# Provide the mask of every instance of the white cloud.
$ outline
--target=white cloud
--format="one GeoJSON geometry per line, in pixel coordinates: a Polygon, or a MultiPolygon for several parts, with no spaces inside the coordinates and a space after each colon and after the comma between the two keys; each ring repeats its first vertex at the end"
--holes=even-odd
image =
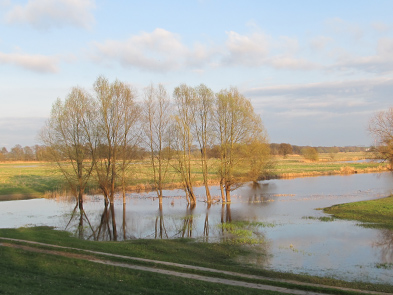
{"type": "Polygon", "coordinates": [[[369,113],[379,109],[391,105],[391,94],[393,91],[393,79],[382,78],[372,79],[358,80],[314,83],[298,85],[282,85],[267,87],[256,88],[245,91],[245,95],[250,97],[258,108],[263,108],[267,113],[280,114],[285,114],[291,117],[296,117],[313,114],[314,115],[324,115],[330,117],[334,114],[341,114],[357,112],[364,112],[369,113]]]}
{"type": "Polygon", "coordinates": [[[79,27],[89,28],[94,22],[94,18],[91,11],[95,6],[94,0],[30,0],[24,5],[16,5],[6,14],[5,19],[8,23],[27,23],[38,29],[46,29],[52,27],[60,27],[68,25],[79,27]]]}
{"type": "Polygon", "coordinates": [[[226,43],[226,48],[228,52],[227,56],[223,60],[225,64],[239,64],[247,66],[253,66],[260,65],[264,63],[269,52],[269,46],[268,37],[261,33],[255,33],[248,35],[241,35],[233,31],[231,31],[226,33],[228,37],[226,43]]]}
{"type": "Polygon", "coordinates": [[[367,72],[376,73],[389,73],[393,72],[393,38],[383,38],[378,41],[375,55],[365,56],[354,56],[348,53],[341,55],[337,62],[330,68],[346,71],[359,70],[367,72]]]}
{"type": "Polygon", "coordinates": [[[187,49],[180,41],[180,36],[160,28],[159,28],[150,33],[145,32],[139,35],[133,36],[124,41],[108,40],[103,43],[95,43],[94,45],[98,51],[98,54],[95,58],[99,60],[105,60],[107,59],[118,62],[123,66],[128,67],[135,67],[144,69],[160,71],[178,69],[180,60],[187,54],[187,49]]]}
{"type": "Polygon", "coordinates": [[[310,61],[296,57],[296,55],[300,47],[297,39],[284,36],[279,37],[276,41],[269,36],[262,33],[255,33],[244,35],[232,31],[227,33],[228,37],[226,43],[225,53],[221,59],[221,64],[226,66],[237,65],[248,67],[254,67],[265,66],[277,69],[309,70],[318,68],[318,65],[310,61]]]}
{"type": "Polygon", "coordinates": [[[46,73],[51,72],[53,73],[58,71],[58,59],[54,57],[41,55],[31,55],[19,53],[12,53],[8,54],[0,52],[0,64],[9,64],[14,65],[33,71],[46,73]]]}
{"type": "Polygon", "coordinates": [[[106,63],[119,63],[125,67],[134,67],[145,70],[156,71],[171,71],[180,69],[185,67],[189,67],[200,70],[203,65],[210,61],[214,54],[214,50],[201,44],[196,44],[193,49],[190,49],[182,43],[179,35],[168,31],[161,28],[157,28],[151,33],[144,32],[138,35],[132,36],[126,40],[122,41],[114,40],[108,40],[102,43],[97,42],[93,44],[97,52],[94,57],[94,60],[106,63]]]}
{"type": "Polygon", "coordinates": [[[304,59],[296,58],[295,58],[291,56],[279,55],[268,59],[266,63],[266,64],[278,69],[283,69],[304,70],[311,70],[319,68],[320,66],[315,63],[312,62],[304,59]]]}

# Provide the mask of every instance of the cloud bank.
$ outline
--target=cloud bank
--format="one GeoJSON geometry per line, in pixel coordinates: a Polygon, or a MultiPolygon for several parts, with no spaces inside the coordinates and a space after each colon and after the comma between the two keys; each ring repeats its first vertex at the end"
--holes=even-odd
{"type": "Polygon", "coordinates": [[[11,53],[9,54],[0,52],[0,64],[9,64],[17,66],[32,71],[44,73],[56,73],[58,70],[58,59],[55,57],[40,55],[33,55],[17,53],[11,53]]]}
{"type": "Polygon", "coordinates": [[[38,29],[47,29],[53,27],[73,26],[78,27],[87,28],[91,27],[94,22],[94,17],[91,11],[95,8],[95,4],[94,0],[30,0],[24,5],[17,5],[12,7],[5,17],[6,22],[11,24],[22,23],[26,23],[38,29]]]}

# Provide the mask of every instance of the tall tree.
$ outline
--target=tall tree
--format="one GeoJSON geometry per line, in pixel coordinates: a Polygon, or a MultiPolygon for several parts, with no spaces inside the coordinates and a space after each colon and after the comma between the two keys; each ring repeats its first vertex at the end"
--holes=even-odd
{"type": "Polygon", "coordinates": [[[93,170],[94,160],[91,156],[95,145],[92,123],[96,115],[94,102],[88,94],[82,88],[74,87],[63,103],[59,98],[53,105],[50,117],[41,131],[40,136],[41,141],[48,147],[53,159],[64,176],[71,190],[77,199],[79,204],[79,208],[82,209],[84,192],[93,170]]]}
{"type": "MultiPolygon", "coordinates": [[[[254,111],[251,102],[247,99],[235,88],[231,88],[228,90],[222,90],[216,95],[215,112],[215,118],[216,130],[220,148],[220,164],[218,170],[220,178],[220,185],[222,200],[224,202],[231,202],[230,194],[231,190],[237,188],[244,179],[239,178],[235,174],[235,169],[245,165],[253,155],[249,152],[245,154],[244,151],[247,146],[251,148],[256,143],[267,144],[267,137],[261,119],[254,111]]],[[[264,153],[256,156],[260,157],[264,155],[268,157],[268,153],[264,153]]]]}
{"type": "Polygon", "coordinates": [[[125,201],[125,182],[126,172],[130,164],[129,147],[135,145],[137,134],[136,128],[140,112],[139,108],[135,101],[136,93],[130,86],[122,82],[118,81],[111,83],[104,77],[99,77],[94,84],[94,88],[98,103],[96,124],[96,128],[98,133],[99,151],[97,155],[96,168],[99,186],[103,193],[105,198],[105,202],[113,204],[116,190],[117,182],[121,183],[123,194],[123,204],[125,201]]]}
{"type": "Polygon", "coordinates": [[[195,93],[194,100],[192,104],[193,112],[192,110],[193,120],[192,118],[193,126],[192,124],[194,136],[199,145],[203,179],[206,193],[207,203],[211,203],[211,196],[209,188],[208,177],[208,159],[207,150],[213,141],[213,127],[212,120],[213,114],[214,94],[212,90],[207,87],[203,84],[202,84],[195,88],[195,93]]]}
{"type": "Polygon", "coordinates": [[[169,164],[169,160],[164,151],[169,148],[170,144],[169,133],[171,110],[170,101],[168,95],[164,86],[160,84],[155,88],[153,84],[146,88],[145,87],[144,95],[143,118],[143,126],[144,136],[150,151],[150,159],[153,172],[153,179],[160,205],[162,205],[163,187],[163,183],[167,174],[169,164]]]}
{"type": "Polygon", "coordinates": [[[379,112],[374,115],[370,121],[369,126],[369,132],[374,136],[375,140],[375,149],[378,157],[387,161],[390,163],[390,168],[393,169],[393,106],[387,110],[379,112]]]}
{"type": "Polygon", "coordinates": [[[192,161],[192,155],[193,139],[191,127],[194,124],[193,119],[194,117],[192,113],[193,109],[192,105],[195,99],[195,92],[193,88],[183,84],[174,89],[174,96],[177,108],[176,114],[174,117],[174,138],[173,143],[176,154],[177,165],[174,166],[181,176],[188,203],[192,205],[196,204],[196,198],[193,189],[192,161]]]}

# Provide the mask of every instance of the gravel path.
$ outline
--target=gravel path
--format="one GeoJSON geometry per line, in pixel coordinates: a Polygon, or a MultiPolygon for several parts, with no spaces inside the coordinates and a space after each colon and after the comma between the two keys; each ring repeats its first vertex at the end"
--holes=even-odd
{"type": "Polygon", "coordinates": [[[62,256],[86,260],[91,262],[120,267],[163,274],[209,282],[224,284],[228,285],[239,286],[256,289],[274,291],[286,294],[307,295],[322,295],[323,293],[291,289],[263,284],[245,282],[234,279],[226,279],[194,274],[156,268],[157,267],[140,266],[124,262],[122,263],[109,260],[104,260],[87,254],[100,255],[110,257],[122,258],[127,261],[138,261],[158,264],[178,267],[188,269],[203,271],[213,273],[217,273],[239,277],[264,280],[268,281],[286,283],[303,286],[323,287],[333,289],[351,291],[360,294],[387,294],[389,293],[376,292],[359,290],[330,286],[326,286],[299,282],[290,280],[275,279],[227,271],[208,268],[181,264],[147,259],[114,254],[69,247],[54,245],[31,241],[0,237],[0,240],[7,241],[0,244],[0,246],[17,248],[29,251],[62,256]],[[75,251],[73,253],[61,251],[43,249],[17,244],[11,244],[15,242],[48,247],[56,249],[63,249],[75,251]]]}

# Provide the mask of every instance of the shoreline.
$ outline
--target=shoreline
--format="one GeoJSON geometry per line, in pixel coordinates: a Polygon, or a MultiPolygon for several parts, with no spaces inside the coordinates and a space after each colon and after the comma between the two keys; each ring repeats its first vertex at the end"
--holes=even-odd
{"type": "MultiPolygon", "coordinates": [[[[261,178],[258,181],[277,179],[290,179],[310,177],[327,176],[341,175],[343,176],[355,174],[376,173],[383,173],[391,171],[385,166],[380,166],[373,168],[358,169],[356,170],[352,167],[346,166],[339,170],[327,171],[317,171],[293,173],[285,173],[273,175],[261,178]]],[[[10,194],[0,195],[0,201],[26,200],[40,198],[55,198],[59,196],[63,196],[66,191],[49,191],[42,194],[10,194]]],[[[154,185],[146,183],[144,184],[140,184],[128,186],[126,192],[130,193],[151,192],[155,191],[154,185]]],[[[176,182],[172,183],[163,184],[163,189],[166,190],[182,189],[184,184],[176,182]]],[[[93,189],[85,193],[93,195],[102,193],[98,189],[93,189]]],[[[213,180],[215,179],[209,181],[209,186],[219,186],[219,180],[213,180]]],[[[196,181],[193,185],[196,187],[204,186],[203,181],[196,181]]]]}

